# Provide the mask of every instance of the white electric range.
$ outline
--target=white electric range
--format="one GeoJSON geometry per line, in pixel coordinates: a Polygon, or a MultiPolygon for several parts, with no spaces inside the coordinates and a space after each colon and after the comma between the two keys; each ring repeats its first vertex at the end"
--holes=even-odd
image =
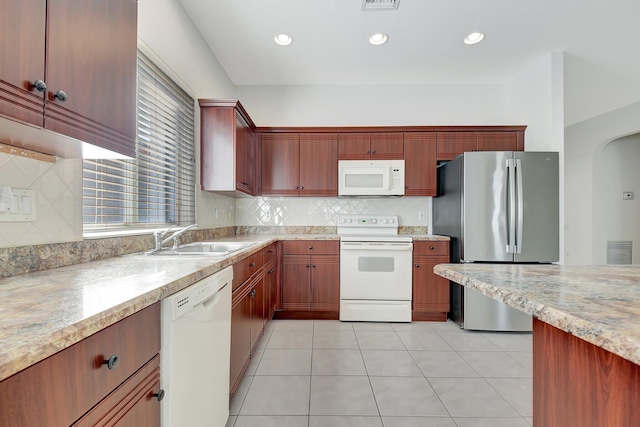
{"type": "Polygon", "coordinates": [[[338,218],[337,232],[340,237],[340,321],[407,322],[411,322],[412,282],[412,237],[398,235],[398,217],[394,215],[343,215],[338,218]]]}

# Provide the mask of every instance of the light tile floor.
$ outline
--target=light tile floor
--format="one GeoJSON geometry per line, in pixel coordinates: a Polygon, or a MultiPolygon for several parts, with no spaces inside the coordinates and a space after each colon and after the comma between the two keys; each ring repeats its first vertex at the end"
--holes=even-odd
{"type": "Polygon", "coordinates": [[[228,427],[525,427],[532,426],[532,341],[529,333],[497,333],[462,331],[453,322],[376,323],[300,320],[274,320],[270,324],[256,354],[231,404],[228,427]]]}

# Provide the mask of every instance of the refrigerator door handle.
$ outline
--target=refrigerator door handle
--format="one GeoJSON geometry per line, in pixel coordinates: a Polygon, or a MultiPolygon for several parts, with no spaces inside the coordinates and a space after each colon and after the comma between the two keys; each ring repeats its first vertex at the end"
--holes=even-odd
{"type": "Polygon", "coordinates": [[[508,243],[506,247],[506,253],[515,253],[516,227],[516,192],[515,165],[513,157],[506,160],[507,176],[508,181],[507,183],[509,203],[508,232],[508,243]]]}
{"type": "Polygon", "coordinates": [[[515,159],[516,163],[515,167],[516,171],[517,193],[517,221],[516,246],[516,254],[521,254],[522,250],[523,229],[524,217],[524,198],[523,189],[522,170],[522,166],[521,159],[515,159]]]}

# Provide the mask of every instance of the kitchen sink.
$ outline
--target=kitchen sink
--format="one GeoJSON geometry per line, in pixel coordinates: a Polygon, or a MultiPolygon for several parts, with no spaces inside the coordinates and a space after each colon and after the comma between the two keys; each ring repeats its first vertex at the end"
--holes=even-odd
{"type": "Polygon", "coordinates": [[[176,249],[168,248],[164,248],[158,251],[148,251],[144,253],[145,255],[162,256],[198,256],[219,257],[223,257],[246,247],[254,243],[255,242],[228,242],[215,241],[211,242],[195,242],[182,245],[176,249]]]}

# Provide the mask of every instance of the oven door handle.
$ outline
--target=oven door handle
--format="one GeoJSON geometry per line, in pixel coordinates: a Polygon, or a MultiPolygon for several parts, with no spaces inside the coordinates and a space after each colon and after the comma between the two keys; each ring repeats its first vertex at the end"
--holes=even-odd
{"type": "Polygon", "coordinates": [[[398,243],[386,242],[382,243],[374,242],[341,242],[341,249],[351,251],[357,250],[380,251],[412,251],[413,243],[398,243]]]}

